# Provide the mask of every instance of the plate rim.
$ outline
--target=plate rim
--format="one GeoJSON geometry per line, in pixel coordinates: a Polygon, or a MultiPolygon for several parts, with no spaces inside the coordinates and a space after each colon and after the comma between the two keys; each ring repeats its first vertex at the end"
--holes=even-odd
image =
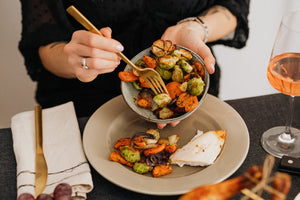
{"type": "MultiPolygon", "coordinates": [[[[83,132],[83,148],[86,156],[89,162],[96,172],[100,174],[104,178],[112,183],[121,187],[128,190],[144,194],[151,195],[158,195],[162,196],[173,195],[180,195],[185,193],[191,190],[193,188],[187,188],[175,191],[167,191],[163,190],[159,191],[145,190],[145,188],[141,189],[140,188],[132,187],[131,185],[125,184],[106,174],[100,171],[98,166],[94,166],[96,165],[93,159],[87,143],[88,134],[91,134],[88,129],[93,125],[91,125],[95,119],[96,114],[101,111],[101,109],[107,106],[116,101],[121,101],[128,111],[134,113],[138,119],[138,115],[131,111],[121,96],[119,95],[104,104],[95,111],[91,116],[87,122],[83,132]]],[[[214,96],[207,93],[205,100],[217,101],[219,103],[235,115],[234,117],[239,120],[241,127],[245,129],[243,131],[246,141],[244,141],[246,145],[244,149],[240,153],[240,160],[226,175],[222,177],[217,179],[215,183],[220,182],[226,179],[238,170],[238,169],[243,163],[247,156],[249,150],[250,142],[249,132],[247,127],[244,121],[237,111],[230,106],[230,105],[214,96]]],[[[160,183],[164,183],[169,181],[168,179],[160,178],[154,178],[145,176],[145,180],[151,179],[151,181],[155,180],[159,180],[160,183]]],[[[180,179],[186,182],[185,177],[178,177],[180,178],[170,178],[173,180],[177,181],[177,179],[180,179]]],[[[212,165],[207,167],[203,170],[201,172],[206,170],[215,165],[212,165]]],[[[140,175],[133,172],[133,170],[131,175],[135,176],[136,175],[140,175]]],[[[201,186],[196,183],[194,187],[201,186]]],[[[199,172],[193,177],[199,176],[199,172]]],[[[117,167],[113,169],[122,169],[117,167]]],[[[188,176],[190,179],[194,179],[192,177],[188,176]]],[[[107,160],[108,162],[108,158],[104,158],[107,160]]],[[[121,166],[120,164],[115,166],[121,166]]],[[[226,140],[225,143],[226,146],[226,140]]]]}

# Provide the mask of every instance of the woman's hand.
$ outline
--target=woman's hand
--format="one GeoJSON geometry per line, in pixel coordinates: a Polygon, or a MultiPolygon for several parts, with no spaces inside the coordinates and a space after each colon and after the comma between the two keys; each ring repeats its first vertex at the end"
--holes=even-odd
{"type": "Polygon", "coordinates": [[[170,40],[175,44],[183,46],[189,49],[190,49],[196,53],[203,59],[208,71],[210,74],[214,73],[215,58],[214,57],[211,52],[209,48],[203,41],[205,34],[203,27],[198,22],[194,21],[188,21],[183,23],[172,26],[167,29],[166,30],[162,36],[163,41],[164,40],[170,40]]]}
{"type": "Polygon", "coordinates": [[[83,30],[81,30],[74,32],[71,40],[64,48],[64,52],[67,56],[67,64],[71,67],[75,77],[76,77],[83,82],[88,82],[93,80],[100,74],[108,73],[114,71],[116,67],[120,64],[120,58],[115,53],[120,52],[125,48],[119,42],[111,38],[111,34],[112,32],[110,28],[106,27],[99,30],[104,35],[102,36],[83,30]],[[81,62],[84,57],[86,60],[86,65],[89,69],[85,69],[81,66],[81,62]]]}
{"type": "MultiPolygon", "coordinates": [[[[168,124],[162,123],[157,123],[157,124],[158,129],[162,129],[168,124]]],[[[175,122],[170,123],[171,126],[174,127],[181,122],[179,121],[175,122]]]]}
{"type": "Polygon", "coordinates": [[[83,30],[75,31],[70,42],[55,42],[39,48],[39,54],[42,62],[45,68],[52,73],[60,77],[67,78],[77,78],[83,82],[89,82],[95,79],[100,74],[108,73],[114,71],[120,62],[120,58],[115,54],[124,50],[121,43],[111,38],[111,34],[112,32],[110,28],[106,27],[99,30],[103,35],[103,36],[83,30]],[[85,59],[87,69],[83,68],[82,63],[82,59],[85,59]]]}

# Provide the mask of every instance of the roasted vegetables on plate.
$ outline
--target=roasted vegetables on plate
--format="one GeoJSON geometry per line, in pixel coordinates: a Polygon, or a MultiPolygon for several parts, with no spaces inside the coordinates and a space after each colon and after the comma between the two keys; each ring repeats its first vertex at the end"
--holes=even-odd
{"type": "Polygon", "coordinates": [[[144,132],[136,133],[133,137],[129,138],[121,138],[116,142],[114,147],[117,149],[110,154],[109,160],[121,163],[121,164],[126,165],[132,168],[136,173],[143,174],[150,172],[152,172],[153,177],[159,177],[168,174],[172,172],[172,168],[169,164],[169,159],[170,155],[174,153],[177,149],[177,142],[179,139],[179,135],[173,135],[168,137],[168,139],[160,139],[160,132],[156,129],[149,129],[144,132]]]}

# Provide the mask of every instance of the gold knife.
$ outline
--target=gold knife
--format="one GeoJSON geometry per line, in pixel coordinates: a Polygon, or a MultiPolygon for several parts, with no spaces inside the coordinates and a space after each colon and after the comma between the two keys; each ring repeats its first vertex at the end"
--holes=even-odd
{"type": "Polygon", "coordinates": [[[47,164],[44,156],[43,149],[43,141],[42,122],[42,107],[40,106],[35,106],[35,126],[36,146],[36,153],[35,172],[36,170],[35,179],[35,193],[36,197],[43,192],[47,182],[48,172],[47,164]]]}

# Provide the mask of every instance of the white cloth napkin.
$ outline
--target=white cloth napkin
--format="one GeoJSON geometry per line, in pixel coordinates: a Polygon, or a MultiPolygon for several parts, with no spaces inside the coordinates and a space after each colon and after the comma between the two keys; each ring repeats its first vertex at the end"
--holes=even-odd
{"type": "MultiPolygon", "coordinates": [[[[73,196],[76,195],[86,199],[86,194],[93,189],[93,184],[89,166],[83,151],[80,132],[74,108],[73,102],[69,102],[55,107],[44,109],[42,111],[43,141],[43,149],[48,168],[48,175],[47,184],[43,192],[43,193],[52,194],[56,186],[60,183],[67,183],[72,186],[73,196]]],[[[26,112],[19,113],[12,117],[11,122],[11,127],[13,138],[13,143],[17,166],[17,184],[18,196],[23,193],[27,192],[35,196],[35,126],[34,111],[28,111],[26,112]]]]}

